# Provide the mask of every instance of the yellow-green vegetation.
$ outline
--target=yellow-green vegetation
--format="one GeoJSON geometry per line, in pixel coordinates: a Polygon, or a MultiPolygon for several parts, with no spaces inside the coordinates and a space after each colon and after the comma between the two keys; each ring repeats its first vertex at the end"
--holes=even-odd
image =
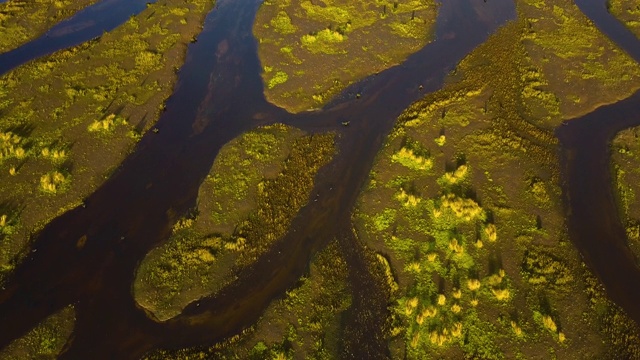
{"type": "Polygon", "coordinates": [[[117,125],[128,125],[125,119],[114,114],[108,114],[104,119],[100,120],[95,120],[88,126],[87,130],[90,132],[106,134],[112,133],[117,125]]]}
{"type": "Polygon", "coordinates": [[[535,67],[534,71],[541,74],[528,74],[525,79],[533,88],[527,93],[541,102],[551,102],[556,100],[563,118],[573,118],[588,112],[597,106],[625,98],[640,87],[640,66],[623,51],[616,46],[591,23],[572,1],[564,0],[547,1],[529,0],[520,0],[518,4],[519,16],[523,25],[522,34],[522,43],[529,54],[535,67]],[[553,95],[544,95],[549,91],[553,95]]]}
{"type": "MultiPolygon", "coordinates": [[[[628,79],[625,90],[607,82],[622,68],[606,65],[618,56],[625,70],[634,73],[637,67],[602,37],[583,17],[575,15],[575,5],[563,1],[539,2],[519,2],[520,19],[506,25],[459,64],[443,89],[417,102],[404,112],[377,159],[354,216],[360,236],[376,251],[386,254],[399,281],[399,290],[392,306],[392,337],[401,344],[392,346],[392,356],[399,358],[471,358],[494,359],[529,358],[605,358],[619,349],[614,336],[628,328],[629,320],[618,310],[618,321],[610,322],[606,315],[612,306],[596,309],[587,290],[591,285],[577,252],[568,240],[560,198],[556,143],[552,131],[561,119],[585,112],[604,100],[584,98],[579,107],[566,107],[560,94],[571,89],[549,80],[563,70],[549,70],[543,58],[572,59],[572,66],[604,66],[608,72],[592,78],[569,78],[586,88],[579,91],[590,93],[607,87],[620,96],[628,95],[638,83],[635,74],[628,79]],[[590,39],[613,52],[605,57],[600,47],[588,48],[566,44],[564,49],[542,46],[552,35],[566,38],[566,23],[575,31],[597,34],[590,39]],[[550,18],[557,21],[535,26],[527,16],[535,11],[540,22],[550,18]],[[428,167],[417,167],[415,163],[430,163],[428,167]]],[[[615,101],[612,96],[603,101],[615,101]]]]}
{"type": "Polygon", "coordinates": [[[628,317],[625,314],[620,307],[619,307],[608,298],[604,288],[592,274],[586,274],[587,292],[588,293],[592,309],[599,314],[599,322],[600,330],[606,337],[606,341],[612,345],[608,352],[601,358],[622,359],[640,359],[640,326],[628,317]]]}
{"type": "MultiPolygon", "coordinates": [[[[79,204],[82,199],[94,191],[130,152],[142,133],[155,123],[176,79],[175,69],[181,65],[187,45],[198,31],[206,13],[213,5],[212,0],[160,0],[110,33],[106,33],[99,39],[47,56],[24,65],[0,77],[0,195],[0,203],[12,204],[13,212],[6,214],[12,220],[12,232],[4,234],[0,246],[0,282],[19,260],[19,253],[24,250],[30,234],[57,215],[79,204]]],[[[10,1],[0,6],[42,7],[46,10],[52,1],[39,0],[28,2],[10,1]]],[[[67,8],[87,1],[55,1],[67,8]]]]}
{"type": "Polygon", "coordinates": [[[71,16],[83,8],[96,2],[98,0],[45,0],[17,1],[13,0],[0,4],[0,54],[13,49],[41,35],[47,30],[57,23],[71,16]]]}
{"type": "Polygon", "coordinates": [[[631,250],[636,256],[636,260],[640,263],[640,199],[638,196],[640,192],[638,185],[640,182],[640,141],[638,138],[640,129],[636,127],[622,131],[615,137],[611,145],[612,161],[612,168],[614,183],[617,190],[617,198],[620,211],[620,217],[625,224],[626,228],[628,243],[631,250]]]}
{"type": "Polygon", "coordinates": [[[75,321],[75,309],[70,305],[51,315],[36,326],[25,335],[17,339],[12,342],[0,352],[0,358],[8,360],[41,359],[56,359],[62,350],[73,330],[75,321]]]}
{"type": "Polygon", "coordinates": [[[150,311],[160,320],[166,320],[180,313],[183,308],[191,302],[213,293],[233,279],[235,270],[252,262],[286,232],[293,218],[301,207],[308,201],[316,172],[332,158],[334,151],[333,134],[306,136],[299,130],[281,125],[276,125],[245,133],[226,145],[219,153],[209,175],[200,188],[198,202],[198,215],[191,219],[184,219],[177,223],[171,237],[167,242],[150,252],[140,265],[134,285],[134,293],[138,303],[150,311]]]}
{"type": "Polygon", "coordinates": [[[174,353],[169,353],[162,351],[149,355],[146,359],[168,359],[179,360],[207,358],[214,359],[337,359],[341,340],[342,317],[351,304],[351,295],[348,283],[348,272],[347,263],[342,257],[335,241],[319,253],[311,263],[309,275],[301,278],[296,288],[286,292],[285,297],[273,301],[256,324],[235,342],[212,354],[208,351],[187,349],[174,353]]]}
{"type": "Polygon", "coordinates": [[[640,37],[640,6],[637,1],[633,0],[607,0],[607,7],[610,13],[617,17],[620,20],[632,31],[636,34],[636,36],[640,37]]]}
{"type": "Polygon", "coordinates": [[[270,0],[264,2],[258,12],[253,31],[259,42],[259,57],[264,67],[262,76],[265,84],[265,94],[268,100],[292,112],[297,112],[322,106],[349,84],[399,63],[412,53],[420,49],[432,39],[432,32],[437,10],[435,0],[415,0],[393,1],[385,0],[367,1],[329,0],[319,1],[297,0],[270,0]]]}

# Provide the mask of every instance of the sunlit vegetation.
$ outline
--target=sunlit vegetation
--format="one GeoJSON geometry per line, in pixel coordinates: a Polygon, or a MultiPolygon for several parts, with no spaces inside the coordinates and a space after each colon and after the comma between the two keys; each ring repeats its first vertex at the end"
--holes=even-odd
{"type": "MultiPolygon", "coordinates": [[[[19,222],[14,223],[12,234],[3,236],[0,246],[0,282],[19,260],[30,234],[57,215],[77,205],[106,179],[132,149],[143,133],[154,125],[169,95],[188,44],[199,30],[205,15],[214,3],[208,0],[160,0],[113,31],[87,43],[30,62],[0,77],[0,196],[0,201],[15,204],[20,210],[19,222]]],[[[50,7],[59,6],[63,14],[89,1],[41,1],[31,2],[8,1],[0,7],[24,7],[25,11],[49,14],[50,7]]],[[[7,36],[0,36],[1,43],[7,36]]],[[[28,26],[26,19],[22,26],[28,26]]]]}
{"type": "Polygon", "coordinates": [[[615,325],[602,313],[612,311],[610,302],[603,309],[594,309],[587,287],[592,286],[576,251],[568,241],[560,198],[555,136],[551,131],[561,120],[589,111],[592,107],[630,94],[638,85],[638,66],[594,29],[571,3],[522,1],[518,4],[520,19],[505,26],[460,63],[443,89],[425,97],[404,112],[377,159],[354,216],[359,234],[373,250],[386,254],[400,284],[392,309],[392,330],[388,336],[405,346],[391,346],[394,358],[471,358],[494,359],[552,357],[607,357],[620,347],[611,335],[621,333],[633,322],[617,309],[615,325]],[[581,102],[564,106],[574,82],[581,83],[581,92],[593,94],[596,89],[611,88],[605,99],[581,97],[581,102]],[[408,153],[408,143],[430,163],[428,168],[417,169],[414,152],[408,153]],[[586,46],[569,38],[584,32],[592,45],[586,46]],[[601,68],[607,72],[573,72],[576,66],[592,69],[601,68]],[[556,65],[570,58],[571,66],[556,65]]]}
{"type": "Polygon", "coordinates": [[[290,1],[272,0],[264,2],[258,12],[253,31],[259,42],[259,55],[264,68],[263,76],[267,100],[294,112],[321,107],[348,85],[369,75],[383,70],[401,62],[410,54],[420,49],[431,40],[437,10],[435,1],[356,1],[334,0],[319,3],[312,1],[290,1]]]}
{"type": "Polygon", "coordinates": [[[431,169],[433,165],[433,162],[428,152],[417,143],[408,142],[408,143],[401,147],[399,151],[392,156],[392,161],[397,162],[411,169],[421,171],[426,171],[431,169]]]}
{"type": "Polygon", "coordinates": [[[519,6],[520,19],[523,23],[522,42],[542,76],[532,74],[526,78],[535,84],[533,90],[528,92],[542,104],[557,102],[562,118],[573,118],[592,110],[595,106],[619,100],[629,95],[639,88],[640,66],[599,31],[580,11],[573,2],[562,0],[551,1],[521,0],[519,6]],[[543,92],[552,92],[552,97],[546,96],[543,92]]]}
{"type": "Polygon", "coordinates": [[[36,0],[32,1],[8,1],[0,4],[0,54],[15,48],[40,35],[57,23],[71,16],[79,10],[98,1],[96,0],[36,0]]]}
{"type": "Polygon", "coordinates": [[[226,145],[219,153],[209,175],[200,188],[197,215],[177,222],[171,237],[167,242],[150,252],[140,266],[134,286],[134,293],[138,302],[162,321],[179,314],[188,303],[213,293],[233,279],[234,271],[251,263],[271,245],[286,233],[291,221],[301,207],[308,202],[316,172],[332,158],[334,151],[333,134],[304,136],[301,131],[281,125],[275,125],[246,133],[226,145]]]}
{"type": "Polygon", "coordinates": [[[57,171],[47,173],[40,178],[40,189],[44,192],[54,194],[61,190],[65,184],[68,184],[69,179],[61,173],[57,171]]]}
{"type": "Polygon", "coordinates": [[[607,7],[610,13],[617,17],[620,20],[632,31],[636,34],[636,36],[640,37],[640,5],[636,1],[632,0],[607,0],[607,7]]]}
{"type": "Polygon", "coordinates": [[[286,292],[283,298],[274,300],[256,324],[236,341],[226,346],[223,350],[212,353],[206,350],[187,349],[176,352],[161,351],[148,355],[145,359],[170,359],[174,360],[203,358],[214,359],[334,359],[339,352],[342,339],[342,317],[351,304],[351,290],[348,283],[348,266],[341,254],[336,242],[332,242],[329,246],[319,253],[311,263],[309,274],[301,278],[296,287],[286,292]]]}
{"type": "Polygon", "coordinates": [[[41,359],[54,359],[58,357],[73,330],[75,321],[75,311],[73,306],[67,306],[44,320],[22,337],[15,340],[6,347],[0,351],[0,358],[8,360],[41,359]]]}
{"type": "Polygon", "coordinates": [[[522,266],[522,275],[530,284],[539,285],[544,288],[553,288],[557,290],[566,290],[573,280],[573,276],[569,268],[560,260],[549,253],[535,249],[526,250],[522,266]]]}
{"type": "Polygon", "coordinates": [[[639,264],[640,262],[640,197],[640,189],[637,184],[640,184],[640,142],[638,139],[638,133],[639,129],[637,127],[622,131],[615,137],[611,145],[612,163],[612,170],[614,185],[616,189],[617,200],[621,219],[625,224],[629,248],[635,255],[639,264]]]}
{"type": "Polygon", "coordinates": [[[121,117],[119,117],[114,114],[109,114],[104,119],[100,120],[95,120],[88,126],[87,130],[90,132],[101,133],[105,134],[112,133],[117,125],[125,125],[127,124],[126,120],[121,117]]]}

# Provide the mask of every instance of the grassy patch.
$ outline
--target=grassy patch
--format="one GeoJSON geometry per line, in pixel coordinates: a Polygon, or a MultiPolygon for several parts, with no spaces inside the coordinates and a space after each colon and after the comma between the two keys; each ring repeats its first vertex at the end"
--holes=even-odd
{"type": "Polygon", "coordinates": [[[538,68],[542,69],[549,84],[549,88],[556,96],[559,101],[560,110],[564,118],[578,117],[600,105],[612,102],[626,97],[639,87],[640,67],[637,63],[598,30],[586,16],[571,1],[557,0],[541,4],[537,2],[532,5],[530,1],[522,1],[519,7],[520,17],[527,23],[523,33],[524,44],[538,68]]]}
{"type": "Polygon", "coordinates": [[[52,315],[51,315],[36,326],[24,336],[12,342],[0,352],[0,358],[10,360],[37,359],[55,359],[59,355],[73,330],[75,321],[75,311],[73,306],[68,306],[52,315]]]}
{"type": "Polygon", "coordinates": [[[198,203],[198,216],[180,221],[174,228],[173,234],[167,242],[150,252],[140,265],[134,286],[134,293],[138,302],[162,321],[178,314],[189,303],[214,292],[231,281],[235,270],[252,262],[275,241],[284,235],[291,221],[301,207],[308,201],[315,174],[333,155],[333,134],[304,136],[301,131],[281,125],[275,125],[246,133],[226,145],[219,154],[208,177],[200,188],[198,203]]]}
{"type": "Polygon", "coordinates": [[[432,1],[377,1],[373,2],[334,0],[319,3],[305,0],[285,1],[272,0],[264,2],[257,15],[253,31],[259,41],[259,56],[264,67],[263,78],[266,85],[265,94],[268,100],[293,112],[297,112],[322,106],[348,85],[371,74],[381,71],[402,61],[410,54],[420,49],[431,40],[437,5],[432,1]]]}
{"type": "MultiPolygon", "coordinates": [[[[30,234],[61,213],[78,205],[82,199],[92,193],[130,152],[142,133],[150,128],[158,118],[165,100],[172,92],[172,86],[176,79],[175,68],[180,66],[187,45],[198,31],[206,13],[213,5],[212,1],[200,0],[181,1],[163,0],[152,5],[110,33],[106,33],[99,39],[47,56],[24,65],[0,77],[0,184],[0,203],[14,203],[19,212],[8,214],[13,222],[11,234],[5,234],[0,244],[0,282],[20,259],[20,254],[25,248],[30,234]]],[[[23,2],[10,1],[0,6],[42,6],[46,11],[49,1],[23,2]]],[[[66,8],[87,2],[74,2],[60,1],[66,8]]]]}

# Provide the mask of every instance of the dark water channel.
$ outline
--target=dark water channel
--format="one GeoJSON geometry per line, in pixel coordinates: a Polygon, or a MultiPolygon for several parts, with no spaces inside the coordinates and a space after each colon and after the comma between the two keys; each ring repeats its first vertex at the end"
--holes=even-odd
{"type": "MultiPolygon", "coordinates": [[[[219,0],[216,9],[210,13],[197,43],[191,45],[176,88],[157,126],[159,133],[146,133],[134,152],[102,187],[87,199],[84,206],[68,212],[47,225],[35,239],[33,254],[17,269],[0,296],[0,348],[23,334],[47,316],[70,303],[76,305],[77,319],[74,334],[61,359],[136,359],[150,349],[209,345],[236,334],[256,321],[270,302],[292,287],[306,270],[312,256],[334,237],[342,239],[343,248],[354,244],[349,216],[375,157],[397,116],[412,102],[442,86],[445,75],[469,52],[487,39],[488,35],[516,14],[510,0],[449,0],[442,3],[437,26],[437,39],[404,63],[353,85],[323,110],[292,115],[265,102],[255,41],[250,31],[260,0],[219,0]],[[136,305],[130,293],[136,267],[148,251],[169,236],[172,224],[195,205],[198,189],[222,145],[246,131],[273,122],[285,122],[312,132],[338,131],[340,154],[318,174],[313,194],[321,195],[302,209],[286,235],[254,265],[241,271],[238,280],[212,297],[190,304],[181,315],[162,324],[151,320],[136,305]],[[88,240],[81,250],[75,244],[85,235],[88,240]],[[340,126],[347,119],[351,126],[340,126]],[[359,100],[352,94],[363,93],[359,100]]],[[[615,295],[617,286],[610,285],[598,256],[590,255],[612,252],[612,275],[619,274],[630,261],[614,240],[606,242],[620,222],[614,210],[598,218],[598,211],[614,206],[602,189],[611,189],[603,163],[608,164],[606,134],[616,133],[614,127],[595,131],[602,118],[619,112],[619,129],[635,114],[639,95],[598,111],[557,130],[563,145],[566,178],[565,191],[573,212],[569,218],[572,236],[590,264],[615,295]],[[583,240],[584,220],[601,233],[595,241],[583,240]],[[601,158],[599,168],[589,162],[601,158]],[[603,208],[583,204],[600,204],[603,208]]],[[[366,269],[358,251],[347,252],[354,282],[354,312],[376,305],[360,301],[367,293],[366,269]]],[[[366,358],[384,357],[386,350],[376,334],[375,318],[353,323],[363,327],[360,342],[366,358]]],[[[627,285],[637,284],[631,297],[614,298],[629,311],[625,301],[639,297],[638,268],[630,269],[627,285]]]]}
{"type": "Polygon", "coordinates": [[[153,3],[157,0],[103,0],[80,11],[73,16],[55,25],[43,35],[13,50],[0,54],[0,76],[12,69],[29,61],[52,53],[59,50],[75,46],[100,36],[105,32],[111,31],[126,21],[132,16],[137,14],[146,8],[148,3],[153,3]]]}
{"type": "MultiPolygon", "coordinates": [[[[604,285],[608,294],[636,323],[640,325],[640,269],[633,254],[628,247],[625,228],[620,218],[615,198],[610,160],[610,143],[618,132],[627,128],[640,125],[640,90],[630,97],[611,105],[601,107],[583,117],[567,121],[555,130],[560,142],[560,157],[563,181],[562,186],[565,199],[570,237],[581,253],[586,263],[604,285]]],[[[594,23],[598,28],[620,47],[640,63],[640,40],[606,10],[606,0],[576,0],[576,4],[594,23]]]]}

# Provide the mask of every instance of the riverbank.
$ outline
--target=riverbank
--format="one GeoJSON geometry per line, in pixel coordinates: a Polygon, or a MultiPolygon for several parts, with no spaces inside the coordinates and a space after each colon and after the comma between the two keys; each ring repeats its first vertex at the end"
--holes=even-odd
{"type": "Polygon", "coordinates": [[[51,315],[21,338],[17,339],[0,351],[0,358],[8,360],[18,360],[39,358],[40,359],[53,359],[58,357],[72,332],[75,319],[75,314],[74,307],[70,305],[51,315]]]}
{"type": "Polygon", "coordinates": [[[638,128],[634,127],[620,132],[613,140],[611,145],[612,169],[612,179],[614,179],[614,188],[616,191],[616,198],[620,213],[620,218],[625,226],[629,249],[636,255],[636,260],[640,265],[640,189],[637,184],[640,184],[640,143],[638,140],[638,128]]]}
{"type": "Polygon", "coordinates": [[[5,278],[26,254],[30,236],[52,219],[67,210],[77,206],[103,182],[132,150],[142,134],[153,127],[163,109],[163,104],[172,92],[177,78],[176,71],[183,61],[187,46],[200,30],[204,17],[214,4],[210,1],[196,0],[186,3],[168,0],[149,5],[147,9],[111,33],[104,34],[101,38],[29,63],[0,77],[0,107],[3,114],[0,124],[2,135],[2,161],[0,165],[0,181],[5,184],[0,191],[3,214],[10,220],[11,232],[4,234],[0,248],[0,279],[5,278]]]}
{"type": "Polygon", "coordinates": [[[607,0],[607,8],[610,13],[615,16],[628,28],[637,36],[640,37],[640,8],[636,2],[632,0],[607,0]]]}
{"type": "Polygon", "coordinates": [[[9,51],[43,34],[54,25],[73,15],[84,8],[101,0],[81,0],[73,1],[43,0],[41,1],[9,1],[4,3],[0,3],[0,54],[9,51]]]}
{"type": "MultiPolygon", "coordinates": [[[[298,1],[277,3],[265,1],[258,11],[253,31],[258,41],[258,54],[263,65],[262,76],[265,86],[265,96],[267,100],[293,113],[320,108],[353,83],[391,67],[397,65],[432,41],[438,6],[434,0],[409,2],[377,1],[374,6],[366,1],[330,2],[325,5],[318,5],[308,1],[298,1]]],[[[360,94],[350,94],[355,97],[360,94]]]]}
{"type": "Polygon", "coordinates": [[[191,217],[179,221],[174,227],[172,235],[168,240],[147,254],[140,264],[133,287],[133,295],[137,302],[162,322],[180,314],[187,305],[204,297],[214,296],[217,292],[235,280],[239,271],[250,265],[286,233],[294,217],[311,196],[315,175],[334,155],[334,134],[306,135],[300,130],[280,124],[248,132],[233,140],[222,148],[199,191],[197,208],[193,209],[191,217]]]}

